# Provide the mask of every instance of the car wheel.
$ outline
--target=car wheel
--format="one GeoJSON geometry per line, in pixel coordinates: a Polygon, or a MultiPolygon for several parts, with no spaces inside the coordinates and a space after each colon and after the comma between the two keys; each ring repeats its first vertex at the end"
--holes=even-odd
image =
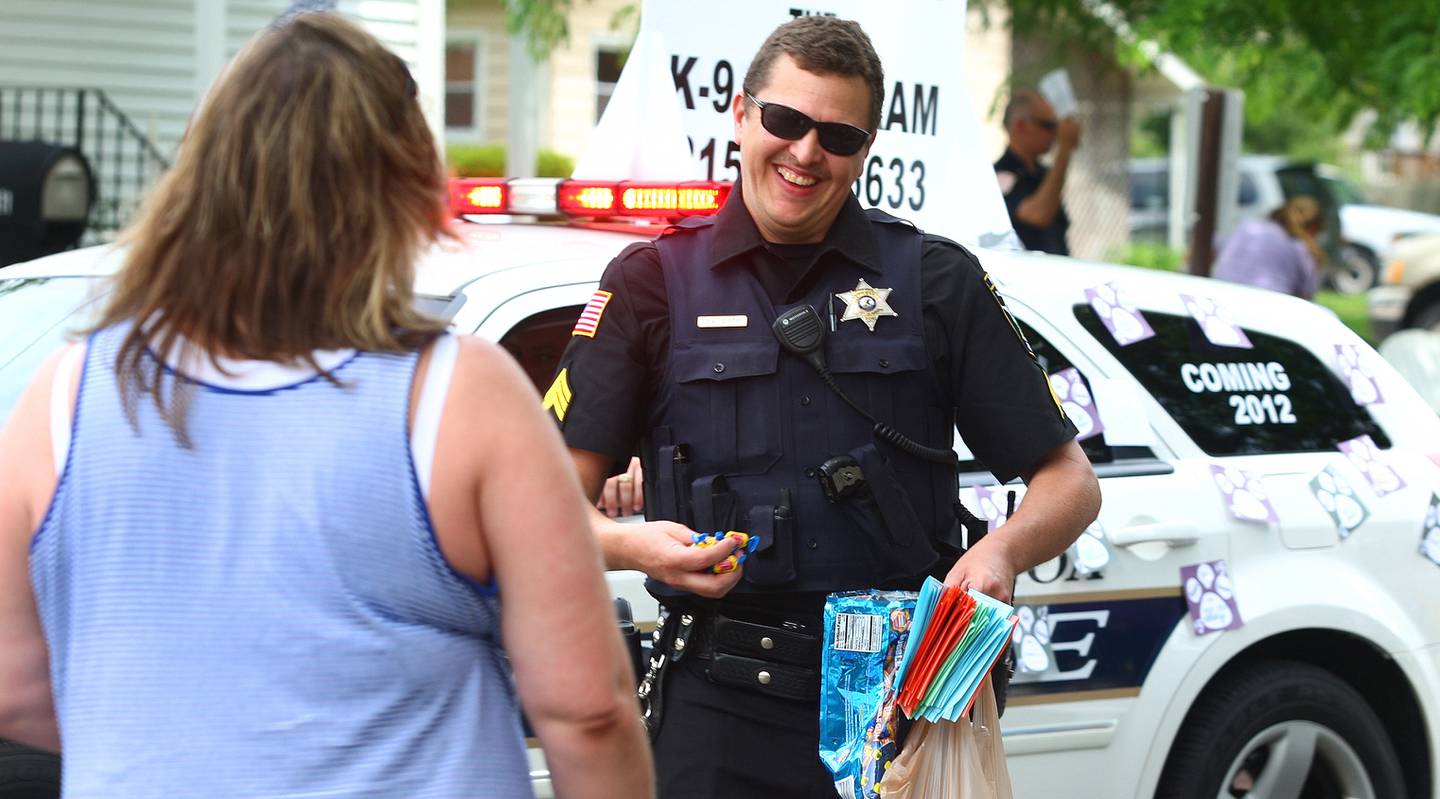
{"type": "Polygon", "coordinates": [[[1379,264],[1375,257],[1366,249],[1354,244],[1345,244],[1341,248],[1336,259],[1329,264],[1326,275],[1331,287],[1342,294],[1361,294],[1377,284],[1379,273],[1379,264]]]}
{"type": "Polygon", "coordinates": [[[1168,757],[1156,797],[1184,799],[1222,799],[1288,797],[1299,799],[1399,799],[1407,795],[1400,765],[1383,725],[1358,693],[1334,675],[1309,664],[1273,660],[1252,667],[1204,693],[1188,717],[1168,757]]]}
{"type": "Polygon", "coordinates": [[[58,756],[38,751],[5,741],[0,741],[0,799],[57,799],[60,795],[60,760],[58,756]]]}

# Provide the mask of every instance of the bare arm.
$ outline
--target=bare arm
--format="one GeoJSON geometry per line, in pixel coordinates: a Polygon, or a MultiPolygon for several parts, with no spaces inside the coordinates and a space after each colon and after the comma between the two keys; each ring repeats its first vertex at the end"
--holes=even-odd
{"type": "Polygon", "coordinates": [[[600,552],[588,529],[586,505],[560,439],[521,370],[497,347],[476,339],[463,339],[442,425],[448,449],[472,453],[476,511],[491,569],[501,593],[503,640],[512,664],[522,706],[544,748],[558,794],[567,797],[649,797],[654,792],[651,756],[633,693],[633,678],[604,580],[600,552]],[[448,414],[452,403],[470,409],[468,414],[448,414]]]}
{"type": "Polygon", "coordinates": [[[1072,153],[1078,145],[1079,123],[1071,117],[1061,121],[1055,157],[1048,173],[1037,189],[1016,207],[1016,217],[1027,224],[1037,227],[1045,227],[1051,224],[1060,210],[1062,194],[1072,153]]]}
{"type": "MultiPolygon", "coordinates": [[[[744,568],[720,575],[712,573],[709,568],[734,552],[735,544],[728,540],[714,547],[698,548],[688,546],[692,531],[683,525],[666,521],[624,524],[612,520],[591,506],[589,516],[592,530],[601,547],[607,567],[614,569],[635,569],[670,585],[707,597],[723,597],[739,580],[744,568]]],[[[606,455],[572,448],[570,452],[586,498],[597,496],[610,468],[610,460],[606,455]]]]}
{"type": "Polygon", "coordinates": [[[49,405],[52,382],[59,357],[58,353],[44,363],[14,409],[0,434],[0,737],[53,752],[60,749],[59,732],[52,699],[46,643],[36,607],[28,568],[30,543],[54,491],[56,480],[49,433],[49,405]]]}
{"type": "Polygon", "coordinates": [[[1006,523],[983,538],[960,559],[946,577],[946,584],[972,588],[1010,603],[1016,575],[1063,553],[1098,515],[1101,500],[1098,483],[1092,468],[1078,443],[1072,440],[1051,451],[1034,472],[1026,476],[1027,490],[1024,501],[1006,523]]]}

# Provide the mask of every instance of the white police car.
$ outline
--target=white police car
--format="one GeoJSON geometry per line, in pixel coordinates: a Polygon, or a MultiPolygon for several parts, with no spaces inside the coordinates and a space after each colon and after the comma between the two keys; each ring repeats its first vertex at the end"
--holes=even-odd
{"type": "MultiPolygon", "coordinates": [[[[1015,638],[1019,662],[1003,727],[1017,797],[1440,797],[1435,768],[1440,759],[1440,477],[1440,421],[1378,356],[1325,310],[1293,298],[1208,280],[1024,253],[988,251],[979,254],[1051,377],[1057,396],[1080,428],[1105,493],[1101,519],[1069,553],[1022,576],[1016,593],[1022,621],[1015,638]]],[[[627,244],[653,236],[659,228],[616,223],[575,226],[504,215],[487,224],[462,224],[463,247],[447,246],[430,253],[417,276],[421,300],[460,330],[498,341],[518,359],[542,391],[606,263],[627,244]]],[[[100,281],[119,261],[114,252],[89,248],[0,270],[0,412],[7,412],[35,365],[82,321],[100,281]]],[[[724,187],[570,184],[560,186],[561,205],[583,214],[714,206],[724,187]]],[[[468,213],[539,211],[558,195],[553,181],[465,183],[453,195],[468,213]]],[[[971,506],[999,524],[1012,486],[999,487],[974,460],[966,460],[961,494],[971,506]]],[[[632,601],[642,628],[656,613],[634,572],[614,572],[611,586],[632,601]]],[[[34,762],[0,747],[0,799],[7,798],[6,771],[14,779],[34,762]]],[[[532,748],[537,791],[550,793],[541,755],[532,748]]]]}

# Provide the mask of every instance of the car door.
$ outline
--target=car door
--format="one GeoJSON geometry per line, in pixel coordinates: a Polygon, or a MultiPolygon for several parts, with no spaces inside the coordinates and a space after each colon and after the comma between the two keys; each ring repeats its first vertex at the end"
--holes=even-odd
{"type": "MultiPolygon", "coordinates": [[[[1018,661],[1003,729],[1016,795],[1133,796],[1137,767],[1149,752],[1152,730],[1132,721],[1138,703],[1165,700],[1143,695],[1145,681],[1171,639],[1189,637],[1180,574],[1183,566],[1226,559],[1230,521],[1212,497],[1197,498],[1195,486],[1207,486],[1212,478],[1204,464],[1176,457],[1160,408],[1127,374],[1104,374],[1081,348],[1021,302],[1009,299],[1068,414],[1081,430],[1081,443],[1099,476],[1104,504],[1097,522],[1067,553],[1020,576],[1015,593],[1020,625],[1013,640],[1018,661]]],[[[971,471],[962,478],[962,499],[982,505],[979,494],[1011,491],[1022,486],[995,487],[988,473],[971,471]]]]}

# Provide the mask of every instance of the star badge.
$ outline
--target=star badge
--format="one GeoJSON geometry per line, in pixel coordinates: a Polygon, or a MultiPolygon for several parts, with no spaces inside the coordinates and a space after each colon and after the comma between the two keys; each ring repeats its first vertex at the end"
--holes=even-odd
{"type": "Polygon", "coordinates": [[[841,318],[841,322],[857,319],[863,321],[872,333],[879,317],[899,315],[888,305],[887,298],[893,289],[871,287],[862,277],[854,290],[834,295],[846,303],[846,307],[841,318]]]}

